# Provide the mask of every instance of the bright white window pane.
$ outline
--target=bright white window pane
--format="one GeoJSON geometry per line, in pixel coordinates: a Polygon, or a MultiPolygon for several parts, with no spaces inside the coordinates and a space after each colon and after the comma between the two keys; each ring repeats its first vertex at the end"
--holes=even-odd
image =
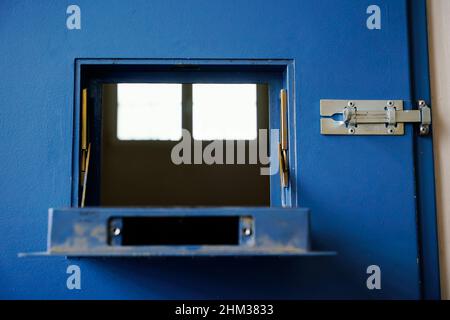
{"type": "Polygon", "coordinates": [[[256,84],[193,84],[193,137],[197,140],[253,140],[257,138],[257,89],[256,84]]]}
{"type": "Polygon", "coordinates": [[[163,83],[154,84],[145,83],[137,84],[125,83],[117,85],[117,102],[118,106],[117,127],[117,137],[121,140],[180,140],[182,135],[182,84],[161,84],[163,83]]]}

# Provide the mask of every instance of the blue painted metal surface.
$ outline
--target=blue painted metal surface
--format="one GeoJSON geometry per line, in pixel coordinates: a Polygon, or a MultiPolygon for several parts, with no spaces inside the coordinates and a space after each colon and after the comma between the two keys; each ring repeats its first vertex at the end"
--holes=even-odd
{"type": "Polygon", "coordinates": [[[89,256],[105,257],[110,256],[147,257],[170,256],[262,256],[284,256],[321,255],[317,252],[311,252],[309,241],[309,213],[307,209],[257,208],[233,208],[161,209],[86,208],[82,209],[74,208],[49,210],[49,238],[47,254],[76,257],[89,256]],[[240,236],[239,244],[233,245],[149,245],[115,245],[111,242],[113,223],[119,222],[124,218],[151,218],[154,217],[174,217],[178,218],[195,217],[205,218],[218,217],[240,217],[240,226],[234,231],[240,235],[245,226],[251,229],[251,233],[248,237],[240,236]]]}
{"type": "MultiPolygon", "coordinates": [[[[321,136],[319,126],[319,99],[410,99],[413,91],[411,73],[414,66],[416,74],[426,73],[426,66],[411,56],[410,30],[417,17],[421,21],[418,32],[419,46],[414,52],[423,58],[425,50],[424,1],[412,1],[409,8],[407,0],[378,0],[382,15],[382,30],[366,29],[367,7],[374,3],[365,0],[207,1],[182,2],[173,0],[147,1],[96,1],[78,0],[82,15],[82,30],[68,30],[65,24],[67,3],[52,1],[0,1],[1,74],[0,145],[3,154],[0,176],[0,298],[120,298],[159,299],[170,298],[382,298],[413,299],[439,296],[436,280],[437,260],[435,249],[434,191],[424,191],[422,183],[432,183],[431,145],[428,139],[420,149],[428,156],[415,164],[413,127],[408,126],[403,137],[337,137],[321,136]],[[243,259],[226,258],[183,260],[108,259],[18,258],[16,253],[37,251],[45,246],[48,208],[69,206],[71,202],[72,170],[73,113],[75,89],[75,62],[76,58],[110,58],[287,59],[295,61],[293,67],[297,153],[296,189],[299,206],[311,208],[312,246],[319,250],[337,250],[339,255],[332,257],[310,257],[278,259],[263,258],[243,259]],[[78,264],[82,271],[82,290],[66,290],[66,266],[78,264]],[[382,273],[382,290],[368,290],[366,268],[374,264],[380,266],[382,273]],[[420,166],[421,179],[416,180],[415,165],[420,166]],[[415,12],[412,21],[408,21],[408,8],[415,12]],[[420,196],[419,207],[416,201],[416,188],[420,196]]],[[[428,86],[426,75],[415,86],[417,95],[427,94],[416,90],[428,86]]]]}

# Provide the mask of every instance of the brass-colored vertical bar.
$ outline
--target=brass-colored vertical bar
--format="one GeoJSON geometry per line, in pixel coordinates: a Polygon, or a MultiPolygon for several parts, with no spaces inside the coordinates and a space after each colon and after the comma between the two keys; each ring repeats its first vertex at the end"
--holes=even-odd
{"type": "Polygon", "coordinates": [[[84,173],[83,180],[82,196],[81,201],[81,207],[83,208],[85,205],[86,192],[87,184],[88,173],[90,157],[91,145],[90,143],[88,146],[86,158],[85,168],[86,168],[84,173]]]}
{"type": "Polygon", "coordinates": [[[81,116],[81,161],[80,165],[81,175],[81,184],[83,180],[84,171],[86,170],[85,166],[86,162],[87,144],[87,90],[86,88],[82,90],[81,116]]]}
{"type": "Polygon", "coordinates": [[[82,112],[81,117],[82,115],[81,130],[81,149],[83,150],[87,150],[87,90],[86,88],[82,90],[82,112]]]}
{"type": "Polygon", "coordinates": [[[283,88],[280,92],[280,107],[281,115],[280,113],[281,129],[281,145],[283,150],[287,150],[288,148],[288,138],[287,111],[287,91],[283,88]]]}
{"type": "Polygon", "coordinates": [[[288,187],[289,181],[288,151],[288,134],[287,111],[287,92],[284,88],[280,92],[280,132],[281,130],[280,137],[279,153],[280,167],[280,173],[281,185],[284,187],[288,187]]]}

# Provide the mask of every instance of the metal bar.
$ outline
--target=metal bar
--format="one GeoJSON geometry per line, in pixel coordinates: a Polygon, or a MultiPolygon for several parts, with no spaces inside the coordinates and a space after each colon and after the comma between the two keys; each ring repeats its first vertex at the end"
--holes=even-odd
{"type": "Polygon", "coordinates": [[[286,188],[289,182],[288,163],[288,135],[287,112],[287,92],[285,88],[280,91],[280,127],[281,131],[279,151],[280,169],[280,173],[281,185],[286,188]]]}
{"type": "Polygon", "coordinates": [[[281,122],[281,144],[282,150],[287,150],[288,148],[288,140],[287,113],[287,91],[283,88],[280,92],[280,110],[281,114],[280,118],[281,122]]]}
{"type": "MultiPolygon", "coordinates": [[[[358,124],[383,123],[389,123],[389,119],[387,111],[382,112],[358,111],[356,113],[356,121],[358,124]]],[[[396,123],[417,123],[421,122],[421,111],[417,110],[404,110],[400,111],[396,111],[395,114],[396,123]]]]}
{"type": "Polygon", "coordinates": [[[88,171],[89,167],[90,154],[91,148],[91,144],[89,144],[87,151],[87,153],[85,167],[86,168],[84,173],[83,180],[83,185],[82,194],[81,205],[82,209],[85,205],[86,192],[87,184],[88,171]]]}
{"type": "Polygon", "coordinates": [[[87,150],[87,90],[85,87],[82,91],[82,118],[81,145],[81,149],[83,150],[87,150]]]}
{"type": "Polygon", "coordinates": [[[356,123],[358,124],[371,123],[387,123],[388,121],[388,117],[386,112],[385,111],[381,112],[360,111],[356,111],[356,123]]]}
{"type": "MultiPolygon", "coordinates": [[[[86,169],[85,165],[86,161],[87,141],[87,90],[85,87],[82,91],[82,98],[81,119],[81,172],[81,178],[83,178],[84,172],[86,169]]],[[[83,184],[83,179],[81,181],[83,184]]]]}
{"type": "Polygon", "coordinates": [[[419,110],[406,110],[402,111],[398,111],[396,112],[396,116],[397,122],[402,123],[409,123],[413,122],[417,123],[421,122],[421,111],[419,110]]]}

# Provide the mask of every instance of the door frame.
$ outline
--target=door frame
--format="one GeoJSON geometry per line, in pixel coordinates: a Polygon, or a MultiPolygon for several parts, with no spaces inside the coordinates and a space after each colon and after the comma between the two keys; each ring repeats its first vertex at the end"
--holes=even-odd
{"type": "MultiPolygon", "coordinates": [[[[238,59],[100,59],[92,59],[76,58],[75,63],[75,90],[73,112],[72,186],[71,207],[76,207],[79,203],[79,169],[80,117],[82,88],[90,87],[88,91],[97,95],[101,94],[101,87],[102,83],[125,82],[144,83],[197,81],[201,83],[267,83],[269,87],[269,123],[271,128],[277,128],[276,124],[280,124],[280,113],[279,92],[283,87],[288,91],[287,97],[289,160],[290,183],[288,188],[281,188],[279,173],[270,177],[270,189],[271,207],[298,207],[297,180],[297,143],[296,139],[297,131],[295,119],[296,119],[295,72],[294,60],[288,59],[252,59],[248,60],[238,59]]],[[[94,99],[94,118],[100,117],[101,99],[94,99]]],[[[270,165],[279,165],[277,162],[270,165]]],[[[99,137],[100,131],[95,136],[99,137]]]]}
{"type": "MultiPolygon", "coordinates": [[[[415,156],[416,189],[419,250],[419,261],[421,273],[421,293],[423,299],[441,299],[440,286],[439,261],[436,211],[433,143],[432,136],[420,136],[416,133],[414,138],[415,156]]],[[[426,0],[412,0],[407,2],[408,8],[409,36],[411,75],[411,101],[425,100],[430,106],[431,102],[428,49],[426,0]]]]}

